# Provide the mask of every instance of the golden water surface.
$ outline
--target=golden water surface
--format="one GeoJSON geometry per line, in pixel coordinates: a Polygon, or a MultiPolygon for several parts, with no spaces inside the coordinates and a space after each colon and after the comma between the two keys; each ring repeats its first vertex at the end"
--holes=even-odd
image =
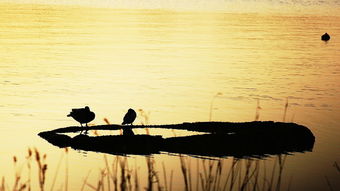
{"type": "MultiPolygon", "coordinates": [[[[51,145],[37,136],[38,132],[79,124],[66,116],[72,108],[88,106],[97,114],[92,124],[105,124],[102,118],[107,118],[111,123],[120,124],[128,108],[141,109],[149,116],[148,124],[163,124],[202,121],[208,121],[210,114],[213,121],[254,121],[258,99],[260,106],[260,120],[290,121],[310,127],[316,138],[313,152],[297,153],[287,156],[282,186],[285,191],[290,184],[290,190],[328,190],[326,176],[335,190],[340,187],[339,178],[333,162],[340,162],[339,142],[340,90],[340,17],[335,14],[269,13],[240,13],[221,11],[202,11],[151,9],[114,9],[53,5],[11,4],[2,3],[0,7],[0,123],[1,136],[0,157],[1,174],[10,182],[15,171],[11,159],[15,154],[22,164],[28,148],[35,147],[47,154],[49,184],[55,173],[60,156],[65,151],[51,145]],[[324,32],[331,34],[331,40],[326,43],[319,39],[324,32]],[[283,113],[287,98],[289,106],[285,117],[283,113]]],[[[67,157],[69,183],[69,190],[79,190],[87,173],[91,172],[89,182],[95,183],[98,178],[98,168],[105,166],[103,154],[70,150],[67,157]]],[[[169,174],[173,170],[173,190],[182,190],[184,186],[181,174],[179,157],[164,153],[153,156],[161,172],[164,163],[169,174]]],[[[146,184],[144,156],[129,156],[130,165],[140,167],[140,181],[142,185],[146,184]]],[[[57,181],[55,189],[65,186],[63,166],[57,181]]],[[[135,124],[145,123],[145,118],[138,116],[135,124]]],[[[269,166],[274,162],[274,156],[262,160],[267,161],[269,166]]],[[[199,163],[205,160],[186,156],[191,160],[199,163]]],[[[151,129],[151,134],[161,134],[157,130],[151,129]]],[[[223,160],[230,165],[231,157],[223,160]]]]}

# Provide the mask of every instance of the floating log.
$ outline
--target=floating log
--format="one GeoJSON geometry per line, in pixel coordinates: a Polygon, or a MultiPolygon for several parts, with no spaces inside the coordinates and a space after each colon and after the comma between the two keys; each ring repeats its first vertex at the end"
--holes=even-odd
{"type": "Polygon", "coordinates": [[[70,147],[77,149],[115,154],[134,154],[147,155],[162,152],[197,155],[202,156],[212,156],[219,157],[230,156],[241,157],[256,156],[260,157],[268,155],[296,152],[312,151],[315,139],[314,135],[307,127],[293,123],[271,122],[273,121],[261,122],[254,122],[235,123],[227,122],[201,122],[166,125],[151,125],[145,126],[141,125],[131,126],[127,128],[149,128],[176,129],[206,133],[207,134],[178,137],[163,138],[162,136],[140,135],[132,135],[126,136],[122,135],[110,136],[98,136],[78,135],[73,138],[62,133],[78,132],[84,130],[118,130],[126,127],[119,125],[105,125],[86,127],[67,127],[39,133],[40,136],[52,144],[59,147],[70,147]]]}

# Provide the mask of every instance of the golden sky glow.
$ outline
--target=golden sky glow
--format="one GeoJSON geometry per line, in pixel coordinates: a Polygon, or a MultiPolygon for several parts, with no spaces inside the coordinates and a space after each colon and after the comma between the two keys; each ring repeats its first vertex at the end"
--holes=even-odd
{"type": "Polygon", "coordinates": [[[4,0],[0,0],[0,2],[45,4],[64,5],[76,5],[107,8],[123,8],[132,9],[136,8],[149,9],[169,9],[176,10],[217,11],[240,12],[265,12],[269,13],[276,12],[295,13],[300,12],[300,14],[308,14],[325,13],[334,15],[338,12],[340,5],[339,1],[335,0],[330,0],[321,2],[317,0],[304,0],[298,1],[288,0],[282,1],[260,0],[254,1],[250,0],[212,0],[208,1],[204,0],[148,0],[80,0],[10,0],[12,1],[4,0]]]}

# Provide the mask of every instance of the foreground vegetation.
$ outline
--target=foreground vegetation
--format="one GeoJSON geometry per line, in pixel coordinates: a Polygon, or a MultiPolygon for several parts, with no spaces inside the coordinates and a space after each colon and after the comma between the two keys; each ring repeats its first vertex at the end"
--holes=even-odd
{"type": "MultiPolygon", "coordinates": [[[[283,177],[284,166],[286,159],[286,155],[279,155],[274,160],[273,167],[266,166],[266,161],[261,159],[238,159],[234,158],[230,160],[222,159],[199,159],[180,155],[178,156],[179,168],[181,172],[181,182],[174,182],[174,171],[167,169],[164,163],[158,164],[152,156],[145,156],[147,170],[146,179],[140,180],[141,175],[137,168],[133,168],[128,163],[128,157],[122,156],[113,156],[103,155],[103,167],[99,170],[99,174],[98,178],[89,180],[89,173],[80,181],[79,190],[96,190],[104,191],[108,190],[123,191],[127,190],[132,191],[145,190],[150,191],[154,190],[159,191],[169,191],[174,190],[174,185],[181,185],[183,190],[189,191],[232,190],[282,190],[281,184],[283,177]]],[[[63,151],[54,173],[49,172],[49,177],[47,177],[47,172],[51,165],[46,163],[47,155],[42,153],[36,149],[29,149],[24,161],[19,163],[18,158],[14,156],[13,159],[15,170],[15,174],[13,184],[9,185],[5,176],[1,180],[0,191],[23,191],[38,190],[42,191],[49,190],[69,190],[68,159],[68,148],[63,151]],[[63,179],[63,185],[57,189],[56,186],[56,178],[63,179]],[[64,163],[65,169],[60,168],[62,163],[64,163]],[[63,169],[65,173],[61,173],[63,169]],[[36,172],[39,175],[35,176],[36,172]]],[[[283,190],[290,189],[290,185],[283,190]]]]}

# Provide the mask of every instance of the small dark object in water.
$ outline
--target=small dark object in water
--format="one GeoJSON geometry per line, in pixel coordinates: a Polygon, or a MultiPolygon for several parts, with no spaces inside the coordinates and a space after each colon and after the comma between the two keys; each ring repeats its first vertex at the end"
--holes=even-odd
{"type": "Polygon", "coordinates": [[[330,35],[327,33],[326,33],[321,36],[321,40],[326,41],[330,40],[330,35]]]}
{"type": "Polygon", "coordinates": [[[129,124],[131,124],[131,126],[134,121],[136,117],[136,112],[132,109],[130,108],[126,114],[125,115],[123,119],[123,121],[122,125],[129,124]]]}
{"type": "Polygon", "coordinates": [[[80,108],[72,109],[72,110],[68,116],[67,114],[67,117],[71,117],[76,120],[76,121],[80,123],[81,127],[85,122],[87,128],[87,123],[91,121],[95,118],[95,113],[89,110],[91,109],[87,106],[84,108],[80,108]]]}

